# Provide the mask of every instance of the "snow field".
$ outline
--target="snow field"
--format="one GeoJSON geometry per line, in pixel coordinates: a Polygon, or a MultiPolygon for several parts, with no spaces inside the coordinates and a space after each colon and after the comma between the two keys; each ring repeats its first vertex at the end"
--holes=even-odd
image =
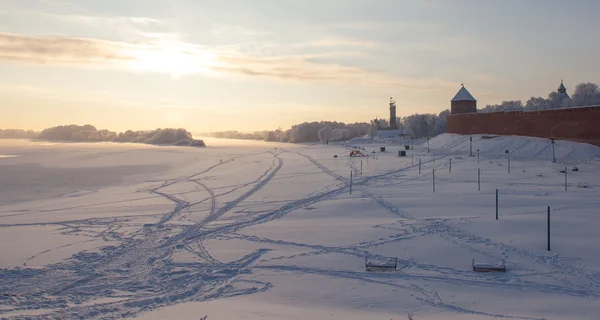
{"type": "MultiPolygon", "coordinates": [[[[414,313],[414,319],[594,319],[600,310],[600,256],[595,252],[600,239],[598,207],[599,147],[557,141],[555,165],[547,140],[534,138],[473,136],[473,150],[480,149],[480,162],[469,156],[469,136],[443,135],[430,139],[430,154],[424,141],[404,159],[395,155],[400,146],[388,142],[386,154],[377,152],[373,158],[348,158],[349,149],[341,143],[318,146],[259,143],[223,145],[203,149],[103,144],[59,144],[52,146],[14,143],[0,144],[0,154],[17,154],[21,157],[0,159],[2,174],[27,164],[31,169],[18,171],[0,184],[10,194],[0,200],[0,317],[110,318],[137,317],[144,319],[198,319],[207,314],[209,319],[405,319],[408,312],[414,313]],[[508,273],[484,274],[471,272],[471,260],[494,263],[506,258],[508,273]],[[399,272],[367,272],[364,267],[364,256],[381,263],[398,257],[399,272]],[[552,207],[552,251],[546,251],[546,206],[552,207]],[[564,191],[564,174],[557,172],[566,165],[581,171],[568,173],[568,190],[564,191]],[[495,189],[499,190],[499,220],[495,220],[495,189]],[[511,174],[507,172],[506,148],[511,149],[511,174]],[[477,168],[481,169],[481,192],[477,188],[477,168]],[[433,194],[433,168],[437,188],[433,194]],[[354,173],[350,195],[350,170],[354,173]],[[585,181],[587,188],[576,187],[585,181]]],[[[362,139],[346,143],[378,151],[380,144],[362,139]]]]}

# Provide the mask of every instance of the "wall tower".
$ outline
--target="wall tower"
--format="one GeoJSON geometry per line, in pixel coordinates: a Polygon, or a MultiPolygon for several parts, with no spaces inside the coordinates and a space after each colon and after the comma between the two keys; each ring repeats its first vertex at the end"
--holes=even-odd
{"type": "Polygon", "coordinates": [[[451,114],[477,113],[477,104],[476,100],[461,83],[461,88],[454,97],[451,101],[451,114]]]}

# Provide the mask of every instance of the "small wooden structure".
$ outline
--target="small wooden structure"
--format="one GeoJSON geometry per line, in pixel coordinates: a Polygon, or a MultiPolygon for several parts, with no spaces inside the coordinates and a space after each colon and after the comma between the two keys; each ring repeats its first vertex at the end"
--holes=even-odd
{"type": "Polygon", "coordinates": [[[398,261],[397,256],[392,264],[392,262],[377,263],[369,261],[367,256],[365,256],[365,267],[367,271],[391,271],[395,272],[397,271],[398,261]]]}
{"type": "Polygon", "coordinates": [[[479,263],[475,263],[475,259],[473,257],[472,264],[473,271],[478,272],[505,272],[506,270],[506,264],[504,260],[503,259],[502,264],[493,264],[479,263]]]}

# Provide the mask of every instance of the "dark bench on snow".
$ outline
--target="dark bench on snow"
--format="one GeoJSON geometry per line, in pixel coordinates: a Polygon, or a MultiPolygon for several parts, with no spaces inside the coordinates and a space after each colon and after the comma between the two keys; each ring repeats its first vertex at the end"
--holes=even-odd
{"type": "Polygon", "coordinates": [[[393,263],[392,262],[388,262],[378,263],[369,261],[367,255],[365,258],[365,267],[367,271],[397,271],[398,260],[396,257],[393,263]]]}
{"type": "Polygon", "coordinates": [[[505,272],[506,270],[506,265],[504,259],[502,263],[503,264],[493,264],[479,263],[475,263],[475,259],[473,257],[472,264],[473,271],[478,272],[505,272]]]}

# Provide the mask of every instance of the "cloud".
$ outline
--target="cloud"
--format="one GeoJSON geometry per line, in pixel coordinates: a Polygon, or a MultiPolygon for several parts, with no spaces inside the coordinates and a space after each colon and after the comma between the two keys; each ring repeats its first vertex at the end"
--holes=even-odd
{"type": "Polygon", "coordinates": [[[0,33],[0,61],[17,63],[38,64],[73,65],[92,65],[130,61],[134,58],[125,53],[129,46],[123,43],[94,39],[71,38],[58,36],[41,37],[4,33],[0,33]]]}
{"type": "MultiPolygon", "coordinates": [[[[300,82],[313,82],[363,86],[391,86],[416,90],[431,91],[440,86],[455,86],[438,79],[407,79],[358,67],[339,64],[332,60],[318,61],[319,54],[303,55],[253,55],[233,50],[221,51],[187,43],[162,42],[137,44],[86,38],[72,38],[57,36],[49,36],[45,37],[0,33],[0,62],[28,64],[62,65],[84,67],[113,67],[140,72],[153,72],[170,74],[174,76],[199,73],[211,75],[230,75],[300,82]]],[[[334,43],[339,40],[334,39],[326,44],[334,43]]]]}
{"type": "Polygon", "coordinates": [[[408,79],[351,66],[346,66],[333,63],[313,63],[309,58],[300,56],[284,57],[256,57],[258,58],[222,56],[218,60],[223,64],[211,68],[219,72],[229,73],[252,77],[260,77],[301,82],[320,82],[349,85],[378,86],[389,86],[422,91],[436,90],[440,87],[455,87],[455,84],[438,79],[408,79]]]}
{"type": "Polygon", "coordinates": [[[99,24],[126,25],[138,25],[143,26],[160,25],[164,25],[165,22],[162,20],[146,17],[139,17],[117,16],[100,16],[78,15],[73,15],[57,14],[47,13],[46,15],[54,18],[60,20],[71,22],[76,22],[95,25],[99,24]]]}
{"type": "Polygon", "coordinates": [[[488,74],[483,73],[475,76],[475,80],[476,80],[480,82],[493,83],[497,81],[495,78],[488,74]]]}

